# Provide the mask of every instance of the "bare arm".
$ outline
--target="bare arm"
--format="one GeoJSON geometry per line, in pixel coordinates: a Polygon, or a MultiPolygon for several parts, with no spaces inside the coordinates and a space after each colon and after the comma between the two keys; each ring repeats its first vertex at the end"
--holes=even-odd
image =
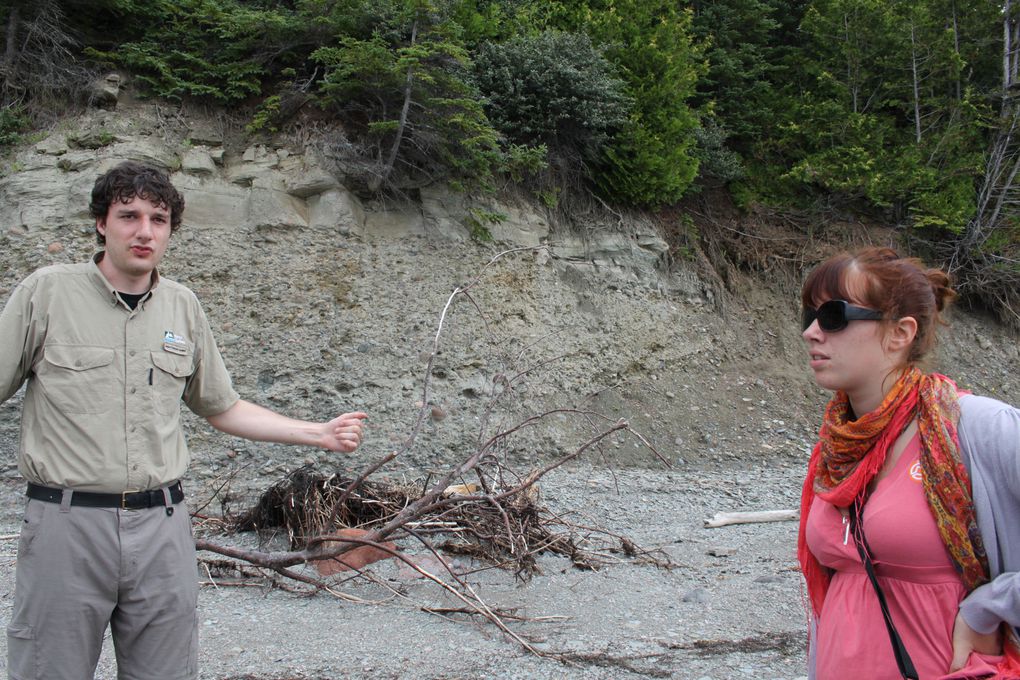
{"type": "Polygon", "coordinates": [[[368,416],[361,412],[345,413],[327,422],[318,423],[290,418],[244,400],[240,400],[225,411],[207,418],[208,422],[216,429],[229,434],[252,440],[314,446],[338,452],[351,453],[360,445],[363,434],[363,420],[368,416]]]}

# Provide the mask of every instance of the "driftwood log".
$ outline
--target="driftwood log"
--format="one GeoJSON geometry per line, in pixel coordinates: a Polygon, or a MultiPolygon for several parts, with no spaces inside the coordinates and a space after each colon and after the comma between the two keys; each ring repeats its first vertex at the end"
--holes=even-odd
{"type": "Polygon", "coordinates": [[[797,520],[799,516],[799,511],[790,509],[748,512],[718,512],[710,519],[705,519],[704,528],[716,528],[724,526],[738,524],[789,521],[797,520]]]}

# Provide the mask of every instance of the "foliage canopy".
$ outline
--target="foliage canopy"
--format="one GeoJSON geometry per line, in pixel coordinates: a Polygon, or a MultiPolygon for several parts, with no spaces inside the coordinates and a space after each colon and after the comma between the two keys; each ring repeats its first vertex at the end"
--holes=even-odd
{"type": "MultiPolygon", "coordinates": [[[[1010,160],[1020,157],[1015,134],[1020,10],[1015,1],[968,3],[948,0],[501,0],[9,0],[0,6],[0,146],[15,143],[23,129],[66,104],[87,98],[86,84],[105,68],[124,69],[145,95],[176,100],[207,101],[250,113],[253,129],[282,130],[299,114],[313,115],[350,137],[371,178],[367,188],[407,187],[438,180],[485,187],[501,176],[520,183],[549,163],[557,168],[556,181],[573,182],[615,206],[670,206],[704,183],[727,184],[742,200],[867,211],[954,253],[952,262],[993,262],[996,269],[1017,270],[1017,216],[1010,160]]],[[[551,205],[561,187],[542,188],[551,205]]]]}

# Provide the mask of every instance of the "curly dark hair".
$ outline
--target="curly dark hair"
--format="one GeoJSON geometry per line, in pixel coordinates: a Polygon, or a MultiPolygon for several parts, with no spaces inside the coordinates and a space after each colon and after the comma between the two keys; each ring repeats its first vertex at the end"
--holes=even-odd
{"type": "MultiPolygon", "coordinates": [[[[180,227],[184,208],[184,199],[170,181],[168,175],[159,168],[135,161],[124,161],[102,175],[97,180],[92,191],[89,209],[92,216],[97,220],[106,218],[110,207],[115,202],[129,203],[137,196],[169,210],[171,221],[171,234],[180,227]]],[[[97,239],[100,244],[105,245],[105,237],[97,231],[97,239]]]]}

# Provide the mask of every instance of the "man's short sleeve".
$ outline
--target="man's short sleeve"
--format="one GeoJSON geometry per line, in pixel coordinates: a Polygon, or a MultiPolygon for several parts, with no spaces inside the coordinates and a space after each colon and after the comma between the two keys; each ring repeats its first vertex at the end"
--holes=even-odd
{"type": "Polygon", "coordinates": [[[16,286],[0,314],[0,383],[0,403],[7,400],[16,392],[29,376],[42,332],[34,314],[33,286],[26,281],[16,286]]]}
{"type": "Polygon", "coordinates": [[[188,380],[183,395],[183,400],[190,410],[202,417],[208,417],[224,412],[239,400],[239,396],[232,386],[232,381],[217,347],[207,318],[203,310],[199,307],[199,317],[195,335],[196,369],[188,380]]]}

